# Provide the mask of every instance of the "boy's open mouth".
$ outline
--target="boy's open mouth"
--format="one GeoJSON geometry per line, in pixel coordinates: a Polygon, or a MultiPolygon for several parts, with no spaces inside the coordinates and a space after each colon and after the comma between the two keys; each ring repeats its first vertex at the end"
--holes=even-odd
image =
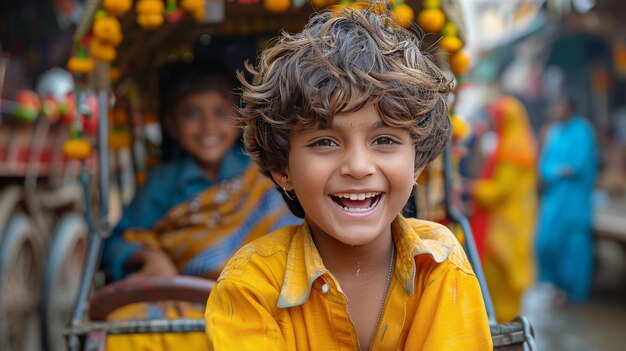
{"type": "Polygon", "coordinates": [[[332,194],[330,195],[331,199],[345,210],[351,212],[362,212],[367,211],[373,208],[377,205],[380,200],[382,193],[378,192],[368,192],[364,193],[348,193],[332,194]]]}

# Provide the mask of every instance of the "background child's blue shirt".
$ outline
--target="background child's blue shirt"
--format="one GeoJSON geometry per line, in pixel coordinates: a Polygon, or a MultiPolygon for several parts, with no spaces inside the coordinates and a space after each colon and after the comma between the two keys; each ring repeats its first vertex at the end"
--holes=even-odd
{"type": "Polygon", "coordinates": [[[131,228],[150,228],[172,208],[177,205],[192,199],[196,194],[221,181],[241,175],[250,165],[251,160],[239,147],[235,147],[224,157],[216,182],[206,178],[197,162],[189,156],[157,166],[150,173],[145,183],[138,191],[129,205],[124,211],[121,220],[114,229],[111,235],[105,242],[102,259],[102,267],[110,273],[113,280],[122,279],[127,273],[123,268],[126,261],[137,251],[142,247],[138,244],[128,243],[123,238],[124,231],[131,228]]]}

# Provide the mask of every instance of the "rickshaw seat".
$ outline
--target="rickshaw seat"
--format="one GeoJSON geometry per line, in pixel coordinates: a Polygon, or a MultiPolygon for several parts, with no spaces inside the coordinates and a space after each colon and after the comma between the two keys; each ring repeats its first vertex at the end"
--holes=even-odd
{"type": "Polygon", "coordinates": [[[153,277],[138,277],[133,279],[120,281],[107,285],[96,292],[90,300],[89,309],[89,315],[92,320],[105,321],[111,312],[121,307],[135,303],[144,302],[154,302],[172,300],[189,302],[194,303],[206,304],[208,297],[215,282],[211,280],[189,276],[178,276],[173,278],[153,277]]]}

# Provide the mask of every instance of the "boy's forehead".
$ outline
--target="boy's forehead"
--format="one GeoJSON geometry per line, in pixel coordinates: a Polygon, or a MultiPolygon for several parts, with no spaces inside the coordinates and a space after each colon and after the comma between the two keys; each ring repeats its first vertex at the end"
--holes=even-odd
{"type": "Polygon", "coordinates": [[[322,130],[326,130],[358,127],[364,127],[368,129],[389,128],[389,127],[394,128],[395,127],[385,122],[378,114],[374,115],[365,116],[359,113],[360,110],[351,113],[349,116],[343,113],[335,115],[323,123],[319,120],[300,124],[294,127],[293,134],[297,134],[300,135],[322,130]]]}

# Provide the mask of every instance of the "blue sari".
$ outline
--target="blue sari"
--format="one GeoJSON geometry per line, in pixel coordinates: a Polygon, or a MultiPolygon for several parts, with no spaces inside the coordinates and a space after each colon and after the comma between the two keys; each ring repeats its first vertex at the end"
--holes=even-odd
{"type": "Polygon", "coordinates": [[[536,239],[536,250],[539,266],[539,276],[542,281],[550,282],[565,291],[572,302],[582,302],[588,297],[593,275],[594,249],[592,234],[592,195],[597,173],[596,145],[593,128],[589,122],[582,117],[576,116],[565,121],[556,123],[549,128],[539,162],[539,174],[542,185],[542,191],[536,239]]]}

